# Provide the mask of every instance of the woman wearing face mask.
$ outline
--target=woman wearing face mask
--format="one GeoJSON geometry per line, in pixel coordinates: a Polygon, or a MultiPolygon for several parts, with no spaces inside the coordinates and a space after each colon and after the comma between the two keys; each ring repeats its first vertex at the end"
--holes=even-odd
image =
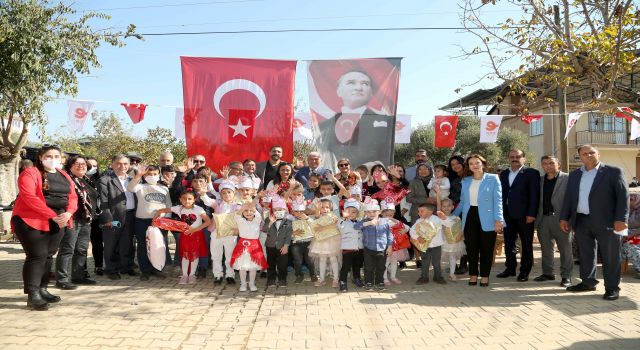
{"type": "Polygon", "coordinates": [[[160,179],[160,170],[158,166],[146,166],[141,164],[135,177],[128,184],[127,190],[135,194],[137,198],[137,202],[134,227],[134,231],[137,242],[137,249],[136,253],[139,267],[141,272],[140,281],[148,281],[151,275],[163,279],[166,277],[162,272],[153,268],[147,254],[146,234],[147,228],[151,225],[154,215],[157,210],[166,208],[172,206],[169,190],[167,187],[159,183],[160,179]],[[143,178],[144,182],[140,183],[143,178]]]}
{"type": "Polygon", "coordinates": [[[21,242],[26,255],[23,271],[24,293],[28,295],[27,306],[36,310],[47,310],[50,303],[60,302],[60,297],[50,294],[47,289],[53,256],[57,252],[61,239],[68,234],[68,228],[73,227],[72,216],[77,207],[78,199],[72,180],[67,173],[62,170],[61,151],[59,147],[54,145],[45,145],[38,152],[35,167],[25,169],[18,177],[19,194],[16,200],[11,221],[13,230],[21,242]]]}
{"type": "Polygon", "coordinates": [[[86,175],[88,163],[86,158],[82,156],[77,155],[69,158],[66,164],[65,169],[69,174],[74,184],[75,191],[78,197],[77,211],[73,214],[74,225],[67,234],[63,236],[56,259],[56,273],[57,279],[56,286],[61,289],[67,290],[76,289],[76,284],[93,285],[97,282],[90,278],[86,268],[87,251],[88,249],[91,231],[91,224],[96,215],[98,193],[86,175]]]}

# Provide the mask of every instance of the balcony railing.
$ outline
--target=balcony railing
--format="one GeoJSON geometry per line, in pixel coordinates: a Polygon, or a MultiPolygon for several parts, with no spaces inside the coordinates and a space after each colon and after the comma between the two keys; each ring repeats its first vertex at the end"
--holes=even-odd
{"type": "Polygon", "coordinates": [[[581,131],[577,131],[577,144],[599,144],[622,145],[640,145],[640,138],[635,140],[628,140],[628,134],[625,132],[601,132],[581,131]]]}

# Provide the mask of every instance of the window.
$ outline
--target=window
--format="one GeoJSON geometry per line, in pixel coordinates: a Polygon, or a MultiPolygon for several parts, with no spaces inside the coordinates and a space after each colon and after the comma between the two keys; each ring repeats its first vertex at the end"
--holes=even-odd
{"type": "Polygon", "coordinates": [[[589,131],[594,132],[625,132],[625,127],[624,118],[616,118],[616,117],[600,113],[591,112],[589,115],[589,131]]]}
{"type": "Polygon", "coordinates": [[[540,119],[532,121],[530,125],[530,136],[535,136],[542,135],[544,131],[543,123],[544,117],[540,118],[540,119]]]}

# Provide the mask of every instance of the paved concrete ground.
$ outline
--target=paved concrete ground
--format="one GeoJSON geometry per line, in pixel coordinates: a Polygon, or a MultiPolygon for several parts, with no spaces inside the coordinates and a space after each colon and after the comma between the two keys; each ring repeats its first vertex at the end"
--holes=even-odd
{"type": "MultiPolygon", "coordinates": [[[[467,286],[466,279],[443,286],[431,283],[424,286],[413,285],[418,276],[416,269],[410,268],[398,272],[403,284],[380,293],[369,293],[353,288],[347,293],[340,294],[330,287],[314,288],[309,281],[295,286],[290,279],[288,290],[264,290],[264,280],[259,280],[259,293],[239,293],[236,286],[213,286],[210,279],[186,286],[177,285],[177,278],[140,282],[136,277],[126,277],[117,282],[98,277],[100,285],[69,291],[52,290],[64,299],[45,313],[26,310],[26,296],[22,294],[21,268],[24,255],[19,244],[0,244],[0,349],[112,349],[119,348],[140,349],[159,348],[182,349],[275,349],[300,348],[383,349],[505,349],[514,350],[537,349],[640,349],[640,281],[627,274],[623,279],[621,298],[614,302],[602,301],[603,286],[593,293],[571,294],[558,287],[556,282],[537,283],[532,281],[524,283],[492,279],[490,288],[467,286]]],[[[532,278],[539,273],[539,252],[537,248],[536,265],[532,278]]],[[[498,258],[496,272],[502,270],[502,259],[498,258]]]]}

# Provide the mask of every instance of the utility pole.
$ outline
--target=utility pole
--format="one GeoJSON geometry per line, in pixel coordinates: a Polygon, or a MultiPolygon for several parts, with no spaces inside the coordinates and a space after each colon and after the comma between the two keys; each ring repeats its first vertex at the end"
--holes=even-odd
{"type": "MultiPolygon", "coordinates": [[[[558,102],[558,108],[560,116],[560,132],[558,133],[561,138],[560,154],[561,164],[561,170],[565,172],[569,172],[569,167],[568,144],[567,139],[563,137],[566,133],[567,128],[566,107],[566,92],[564,88],[558,86],[556,90],[556,99],[558,102]]],[[[562,32],[562,28],[560,18],[560,10],[558,5],[553,5],[554,15],[554,19],[555,23],[562,32]]]]}

